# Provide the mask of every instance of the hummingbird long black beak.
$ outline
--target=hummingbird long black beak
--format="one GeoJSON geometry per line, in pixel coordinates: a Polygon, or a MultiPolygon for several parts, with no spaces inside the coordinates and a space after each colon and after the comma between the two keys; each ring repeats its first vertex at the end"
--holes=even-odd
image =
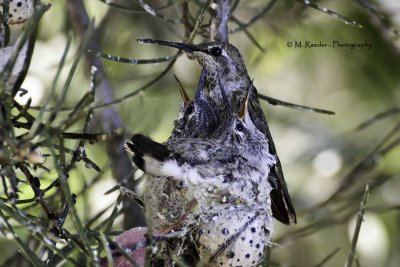
{"type": "Polygon", "coordinates": [[[140,43],[147,43],[160,45],[165,46],[167,46],[182,50],[189,52],[194,52],[198,51],[199,52],[203,52],[207,53],[207,51],[205,51],[199,47],[195,45],[180,43],[176,42],[172,42],[160,40],[151,39],[147,38],[139,38],[136,40],[140,43]]]}
{"type": "Polygon", "coordinates": [[[241,120],[244,120],[245,118],[245,116],[248,111],[248,101],[249,103],[251,89],[253,88],[253,80],[252,80],[250,85],[246,92],[244,99],[244,101],[238,115],[241,120]]]}

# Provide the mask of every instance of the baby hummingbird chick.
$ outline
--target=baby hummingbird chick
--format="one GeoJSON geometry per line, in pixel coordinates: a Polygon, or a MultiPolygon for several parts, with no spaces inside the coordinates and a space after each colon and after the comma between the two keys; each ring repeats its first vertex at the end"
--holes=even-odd
{"type": "Polygon", "coordinates": [[[180,110],[174,124],[174,128],[169,139],[175,139],[183,137],[190,137],[207,136],[217,128],[219,120],[219,116],[217,113],[216,103],[205,93],[206,75],[206,68],[202,68],[198,86],[194,99],[191,101],[186,92],[176,76],[175,77],[179,85],[182,101],[180,110]]]}
{"type": "MultiPolygon", "coordinates": [[[[145,178],[145,188],[143,196],[144,201],[149,208],[147,213],[155,229],[162,232],[172,227],[193,208],[196,203],[195,199],[191,191],[180,181],[163,176],[153,176],[145,178]]],[[[194,99],[190,99],[184,88],[176,77],[178,82],[182,101],[180,109],[174,124],[174,128],[168,142],[181,138],[193,138],[201,136],[207,136],[217,128],[219,120],[219,116],[215,108],[215,103],[205,93],[204,88],[206,80],[205,69],[203,67],[194,99]]]]}

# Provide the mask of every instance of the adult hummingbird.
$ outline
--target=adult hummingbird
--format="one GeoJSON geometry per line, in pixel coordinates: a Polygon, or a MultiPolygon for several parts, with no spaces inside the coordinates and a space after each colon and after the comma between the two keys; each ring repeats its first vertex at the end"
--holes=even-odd
{"type": "Polygon", "coordinates": [[[205,137],[172,139],[163,144],[155,142],[143,135],[137,134],[132,137],[131,142],[126,144],[127,150],[132,153],[135,165],[146,173],[156,176],[169,177],[182,182],[194,196],[199,204],[199,209],[193,212],[180,228],[184,237],[194,232],[195,239],[198,243],[198,251],[203,261],[206,255],[211,255],[207,266],[231,266],[238,264],[244,266],[255,266],[262,260],[265,248],[268,244],[270,235],[272,231],[272,216],[270,194],[272,187],[268,178],[271,167],[276,163],[276,159],[268,150],[268,139],[254,124],[248,111],[250,95],[249,90],[238,113],[232,111],[228,103],[226,117],[210,135],[205,137]]]}
{"type": "MultiPolygon", "coordinates": [[[[241,100],[252,82],[249,76],[242,57],[236,47],[229,43],[223,43],[213,42],[194,45],[175,42],[140,38],[138,41],[144,43],[150,43],[177,48],[186,52],[190,58],[195,58],[205,70],[206,78],[205,89],[207,93],[216,103],[218,107],[224,107],[223,100],[224,97],[219,87],[223,86],[230,105],[234,111],[239,111],[241,100]]],[[[250,117],[257,129],[263,133],[268,141],[268,151],[276,157],[276,162],[271,169],[268,179],[273,188],[270,194],[272,202],[272,209],[273,215],[276,219],[285,224],[296,223],[296,214],[290,198],[282,170],[281,164],[278,156],[275,147],[266,119],[262,110],[258,99],[256,90],[255,89],[250,92],[249,101],[249,111],[250,117]]],[[[219,111],[222,115],[223,110],[219,111]]]]}

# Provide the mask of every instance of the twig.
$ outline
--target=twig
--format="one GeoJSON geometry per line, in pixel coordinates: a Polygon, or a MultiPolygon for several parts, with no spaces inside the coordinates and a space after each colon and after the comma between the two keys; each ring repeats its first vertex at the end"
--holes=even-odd
{"type": "Polygon", "coordinates": [[[114,267],[114,263],[111,251],[109,247],[109,243],[107,239],[105,234],[102,232],[100,232],[100,238],[102,242],[103,246],[104,249],[106,253],[106,257],[108,265],[108,267],[114,267]]]}
{"type": "Polygon", "coordinates": [[[113,210],[111,214],[107,220],[106,227],[105,226],[104,234],[108,235],[118,214],[118,210],[121,203],[123,199],[123,195],[121,194],[120,194],[116,202],[113,210]]]}
{"type": "MultiPolygon", "coordinates": [[[[247,28],[243,28],[244,33],[257,48],[263,53],[267,52],[266,51],[256,39],[249,31],[247,28]]],[[[233,21],[239,25],[243,25],[236,17],[232,15],[231,18],[233,21]]]]}
{"type": "Polygon", "coordinates": [[[152,16],[156,17],[166,22],[178,24],[180,23],[180,20],[178,20],[170,19],[164,16],[159,13],[153,8],[142,0],[136,0],[136,2],[139,6],[143,8],[144,12],[145,11],[152,16]]]}
{"type": "MultiPolygon", "coordinates": [[[[112,254],[113,258],[120,256],[123,256],[132,266],[136,267],[140,267],[140,265],[133,259],[132,258],[129,254],[116,243],[112,241],[109,241],[110,244],[116,252],[115,252],[112,254]]],[[[146,243],[145,245],[147,245],[146,243]]],[[[136,249],[138,249],[137,247],[136,249]]]]}
{"type": "Polygon", "coordinates": [[[24,243],[14,231],[13,228],[7,220],[3,213],[1,207],[0,209],[0,218],[2,218],[6,228],[9,233],[11,233],[14,239],[25,256],[34,266],[43,267],[47,266],[39,259],[39,258],[29,247],[29,246],[24,243]]]}
{"type": "Polygon", "coordinates": [[[105,133],[72,133],[66,132],[62,133],[63,138],[68,139],[77,139],[89,141],[89,142],[94,143],[98,141],[107,141],[124,136],[124,129],[122,128],[118,128],[113,131],[105,133]]]}
{"type": "Polygon", "coordinates": [[[366,210],[369,211],[376,213],[382,213],[391,211],[396,210],[400,210],[400,205],[378,205],[380,206],[375,206],[367,208],[366,210]]]}
{"type": "MultiPolygon", "coordinates": [[[[58,113],[70,88],[71,83],[75,73],[78,66],[78,64],[82,55],[87,48],[90,40],[92,38],[94,21],[93,20],[85,33],[85,35],[81,42],[75,57],[74,61],[68,74],[68,76],[65,82],[61,93],[61,97],[59,98],[55,108],[52,110],[49,116],[48,122],[46,123],[46,127],[50,127],[51,123],[55,120],[58,113]]],[[[34,138],[37,134],[37,130],[36,129],[32,131],[31,131],[29,135],[29,139],[30,139],[34,138]]]]}
{"type": "Polygon", "coordinates": [[[136,193],[129,189],[122,186],[117,186],[117,191],[119,188],[119,190],[122,194],[122,195],[126,196],[132,200],[136,202],[142,207],[144,207],[144,203],[143,201],[136,193]]]}
{"type": "Polygon", "coordinates": [[[72,195],[70,190],[65,172],[60,164],[57,160],[53,149],[51,149],[51,153],[53,157],[55,167],[57,171],[58,176],[58,180],[65,198],[70,208],[73,220],[82,242],[85,247],[85,252],[90,256],[88,261],[92,261],[95,259],[90,244],[86,230],[83,225],[78,215],[72,195]]]}
{"type": "Polygon", "coordinates": [[[24,164],[20,164],[20,166],[19,167],[24,174],[28,181],[35,195],[35,200],[39,202],[39,203],[45,211],[46,214],[50,220],[54,220],[56,218],[56,214],[54,213],[49,205],[45,200],[43,197],[44,196],[44,192],[39,188],[40,186],[40,181],[37,177],[33,177],[33,176],[28,169],[24,164]]]}
{"type": "Polygon", "coordinates": [[[278,0],[271,0],[260,12],[251,18],[251,20],[246,23],[242,23],[236,28],[229,30],[229,33],[234,33],[245,29],[252,25],[254,23],[261,18],[272,9],[275,4],[278,0]]]}
{"type": "Polygon", "coordinates": [[[213,4],[212,5],[212,11],[213,11],[211,24],[210,31],[210,35],[211,41],[223,42],[227,43],[228,41],[228,23],[230,15],[230,1],[228,0],[214,0],[213,4]]]}
{"type": "Polygon", "coordinates": [[[310,0],[296,0],[296,1],[314,9],[326,14],[343,22],[346,24],[354,26],[359,28],[363,28],[363,26],[355,21],[348,18],[340,14],[328,9],[324,7],[322,7],[315,3],[310,0]]]}
{"type": "Polygon", "coordinates": [[[184,26],[185,31],[184,38],[189,38],[190,34],[193,29],[193,27],[191,23],[190,22],[190,17],[188,1],[183,1],[181,5],[182,9],[182,18],[181,20],[184,26]]]}
{"type": "Polygon", "coordinates": [[[207,0],[207,1],[203,6],[199,12],[199,14],[194,25],[193,29],[189,35],[188,39],[184,41],[188,42],[186,43],[191,43],[195,37],[200,28],[205,16],[206,16],[206,12],[209,8],[212,2],[212,0],[207,0]]]}
{"type": "Polygon", "coordinates": [[[288,102],[274,98],[258,93],[258,97],[262,100],[267,101],[269,104],[274,105],[279,105],[291,108],[300,110],[309,111],[326,114],[329,115],[333,115],[336,113],[335,112],[327,110],[316,108],[305,106],[288,102]]]}
{"type": "Polygon", "coordinates": [[[149,64],[160,63],[174,60],[178,58],[183,53],[175,54],[175,55],[158,58],[150,59],[142,59],[126,58],[118,56],[115,56],[98,51],[92,50],[88,50],[88,52],[92,53],[98,57],[101,57],[111,61],[130,64],[149,64]]]}
{"type": "MultiPolygon", "coordinates": [[[[71,42],[71,40],[70,36],[68,36],[66,45],[59,63],[57,69],[57,71],[50,88],[47,94],[47,97],[40,109],[39,113],[36,117],[36,120],[32,115],[31,120],[27,121],[32,123],[33,132],[33,136],[35,136],[39,130],[43,129],[42,119],[46,110],[46,108],[50,102],[53,96],[56,89],[56,85],[60,76],[62,70],[64,66],[67,54],[69,50],[71,42]]],[[[16,105],[16,102],[14,102],[14,105],[16,105]]]]}
{"type": "Polygon", "coordinates": [[[325,257],[323,258],[321,262],[315,265],[314,267],[321,267],[333,257],[340,249],[341,248],[335,248],[334,250],[325,257]]]}
{"type": "Polygon", "coordinates": [[[387,117],[395,115],[399,113],[400,113],[400,107],[394,107],[392,108],[377,114],[371,118],[363,122],[354,129],[357,131],[362,130],[379,121],[387,117]]]}
{"type": "MultiPolygon", "coordinates": [[[[124,6],[120,5],[116,3],[105,0],[98,0],[100,1],[107,5],[111,7],[127,13],[134,14],[146,14],[149,12],[141,10],[137,10],[124,6]]],[[[169,3],[163,6],[155,8],[151,8],[156,11],[168,8],[174,5],[177,2],[182,0],[175,0],[173,1],[169,1],[169,3]]]]}
{"type": "Polygon", "coordinates": [[[353,0],[353,1],[365,9],[376,17],[380,19],[382,23],[387,24],[387,22],[386,18],[374,5],[371,1],[367,0],[353,0]]]}
{"type": "Polygon", "coordinates": [[[378,9],[379,2],[374,3],[374,2],[366,0],[352,0],[356,3],[363,8],[368,11],[369,19],[371,25],[375,27],[377,32],[380,36],[386,43],[388,47],[392,52],[398,56],[400,55],[400,45],[396,42],[394,37],[399,36],[399,32],[395,25],[394,12],[392,20],[389,16],[384,15],[383,11],[378,9]]]}
{"type": "MultiPolygon", "coordinates": [[[[2,217],[1,210],[3,210],[7,213],[15,220],[23,226],[33,237],[41,242],[45,247],[49,249],[49,251],[53,251],[57,253],[61,258],[68,261],[74,265],[83,267],[83,265],[78,263],[73,259],[56,246],[56,242],[48,238],[45,234],[44,229],[42,225],[36,225],[31,222],[26,215],[19,210],[15,210],[11,208],[0,202],[0,217],[2,217]]],[[[16,237],[17,243],[22,247],[26,244],[20,243],[22,240],[18,241],[19,237],[16,237]]],[[[40,264],[34,264],[34,266],[45,266],[40,264]]],[[[9,231],[14,232],[11,228],[9,231]]],[[[2,218],[6,221],[5,217],[2,218]]],[[[23,250],[24,252],[24,248],[20,248],[23,250]]],[[[74,241],[73,239],[70,240],[74,241]]],[[[28,257],[29,260],[29,254],[28,257]]]]}
{"type": "Polygon", "coordinates": [[[361,227],[362,221],[363,223],[363,218],[369,194],[369,185],[367,185],[365,189],[365,191],[363,199],[360,206],[359,214],[358,214],[355,228],[352,241],[351,248],[348,258],[346,262],[345,267],[351,267],[352,265],[355,254],[355,250],[357,245],[358,238],[361,227]]]}
{"type": "Polygon", "coordinates": [[[400,128],[400,122],[393,127],[389,133],[384,136],[380,142],[374,147],[372,151],[357,164],[344,178],[337,189],[335,191],[327,200],[319,204],[318,209],[330,202],[341,194],[345,191],[350,189],[354,182],[360,179],[376,167],[377,164],[381,158],[400,143],[400,137],[397,138],[388,145],[384,146],[391,138],[397,134],[400,128]]]}

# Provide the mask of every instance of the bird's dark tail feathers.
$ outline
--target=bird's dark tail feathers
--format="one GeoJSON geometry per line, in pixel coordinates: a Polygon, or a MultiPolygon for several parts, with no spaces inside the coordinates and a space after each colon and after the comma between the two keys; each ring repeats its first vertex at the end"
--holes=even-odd
{"type": "Polygon", "coordinates": [[[146,172],[145,161],[144,157],[149,157],[161,162],[169,158],[170,152],[167,147],[163,144],[156,142],[152,140],[148,137],[142,134],[136,134],[131,137],[131,142],[125,142],[125,150],[132,154],[132,158],[135,165],[140,169],[146,172]]]}

